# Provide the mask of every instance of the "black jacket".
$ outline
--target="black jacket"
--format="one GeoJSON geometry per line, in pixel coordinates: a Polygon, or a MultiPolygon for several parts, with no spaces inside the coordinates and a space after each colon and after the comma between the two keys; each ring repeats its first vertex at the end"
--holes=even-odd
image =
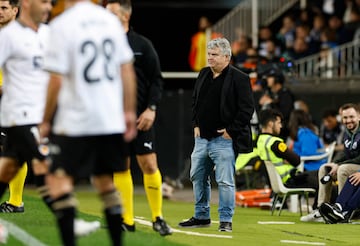
{"type": "MultiPolygon", "coordinates": [[[[255,107],[254,102],[253,95],[248,75],[242,72],[230,64],[228,71],[225,77],[224,83],[221,94],[221,102],[220,109],[221,119],[226,125],[226,129],[233,141],[233,145],[235,154],[242,153],[248,153],[253,150],[252,137],[250,123],[255,107]]],[[[193,126],[197,127],[196,116],[197,112],[196,111],[199,93],[201,87],[209,73],[212,73],[210,67],[205,67],[200,71],[194,87],[192,98],[192,111],[193,115],[192,120],[193,126]]]]}
{"type": "Polygon", "coordinates": [[[163,80],[161,72],[160,62],[157,53],[152,44],[150,40],[143,36],[137,33],[130,28],[127,34],[129,44],[132,49],[135,56],[135,60],[134,65],[137,78],[137,107],[138,115],[142,113],[149,105],[159,105],[162,96],[163,86],[163,80]]]}

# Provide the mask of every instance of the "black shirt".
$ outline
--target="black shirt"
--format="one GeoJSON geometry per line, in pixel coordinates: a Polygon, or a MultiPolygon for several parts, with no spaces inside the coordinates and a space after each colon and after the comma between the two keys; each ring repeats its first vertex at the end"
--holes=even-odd
{"type": "Polygon", "coordinates": [[[221,120],[220,113],[220,107],[221,93],[224,82],[225,74],[228,70],[226,67],[218,77],[214,78],[212,72],[207,77],[200,90],[198,103],[197,118],[198,125],[200,129],[200,136],[209,140],[216,137],[217,137],[223,134],[216,131],[224,128],[224,124],[221,120]]]}
{"type": "Polygon", "coordinates": [[[163,88],[163,79],[162,77],[160,63],[158,55],[151,41],[145,37],[137,33],[132,29],[131,27],[127,34],[129,44],[133,51],[135,58],[134,66],[136,74],[137,80],[137,110],[138,116],[150,105],[159,105],[162,96],[163,88]]]}

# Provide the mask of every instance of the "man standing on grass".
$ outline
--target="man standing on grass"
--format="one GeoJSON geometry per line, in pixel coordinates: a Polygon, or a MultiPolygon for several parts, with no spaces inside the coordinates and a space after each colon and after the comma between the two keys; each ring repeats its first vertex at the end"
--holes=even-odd
{"type": "Polygon", "coordinates": [[[224,38],[218,38],[210,41],[207,46],[208,61],[209,65],[201,70],[195,84],[192,105],[195,146],[191,155],[191,163],[190,178],[192,182],[195,201],[195,213],[189,220],[179,223],[179,227],[187,228],[200,227],[206,227],[211,225],[210,212],[211,182],[210,177],[215,168],[215,178],[218,185],[219,195],[219,206],[218,211],[220,224],[218,230],[224,232],[232,232],[232,222],[235,206],[235,158],[236,154],[248,153],[252,151],[252,138],[250,121],[254,111],[254,103],[249,76],[229,64],[232,56],[230,42],[224,38]]]}
{"type": "MultiPolygon", "coordinates": [[[[11,213],[20,213],[24,212],[24,207],[22,199],[24,183],[27,175],[28,167],[25,162],[19,170],[17,174],[9,183],[9,188],[10,196],[8,201],[3,202],[0,206],[0,212],[11,213]]],[[[19,0],[0,0],[0,29],[3,28],[12,21],[15,20],[19,12],[19,0]]],[[[3,81],[2,75],[2,71],[0,68],[0,96],[1,98],[3,81]]],[[[1,145],[3,145],[4,136],[5,134],[1,132],[2,136],[1,137],[1,145]]]]}
{"type": "MultiPolygon", "coordinates": [[[[10,200],[3,202],[0,206],[0,213],[24,213],[24,205],[22,201],[23,191],[28,169],[27,163],[33,163],[34,180],[40,194],[47,206],[51,209],[51,204],[45,183],[45,176],[48,170],[44,153],[39,153],[37,124],[41,122],[45,101],[45,95],[48,79],[48,73],[43,70],[43,56],[48,39],[48,26],[44,24],[49,20],[49,15],[52,8],[52,1],[22,1],[22,10],[18,19],[14,21],[18,13],[18,0],[0,0],[0,25],[4,32],[0,41],[0,63],[4,63],[4,95],[2,103],[3,108],[1,116],[5,134],[11,134],[3,141],[3,163],[20,165],[19,170],[9,183],[10,200]],[[21,166],[18,161],[27,161],[21,166]]],[[[87,222],[79,218],[75,219],[75,232],[77,236],[86,235],[98,229],[100,225],[99,221],[87,222]]]]}
{"type": "Polygon", "coordinates": [[[113,183],[113,173],[121,171],[125,160],[125,141],[132,141],[136,135],[136,79],[133,63],[133,53],[128,43],[124,30],[116,17],[102,7],[85,0],[65,0],[65,11],[50,22],[50,47],[45,56],[45,69],[50,72],[50,76],[45,111],[40,130],[42,137],[49,136],[50,142],[51,158],[50,173],[46,180],[49,187],[49,192],[53,202],[52,207],[55,213],[59,231],[64,245],[71,246],[76,244],[74,232],[74,221],[77,211],[77,204],[74,194],[74,182],[77,178],[92,177],[92,182],[102,202],[104,216],[113,246],[122,245],[122,233],[121,204],[119,195],[113,183]]]}
{"type": "MultiPolygon", "coordinates": [[[[49,15],[52,5],[50,0],[23,0],[21,3],[21,9],[19,17],[16,21],[11,22],[1,29],[0,36],[0,66],[3,72],[3,91],[1,101],[1,124],[2,130],[6,136],[3,143],[3,153],[0,159],[0,198],[4,194],[7,189],[9,182],[21,171],[26,163],[32,163],[37,187],[46,190],[44,178],[47,170],[46,154],[39,151],[38,142],[34,134],[38,133],[37,126],[41,121],[43,113],[48,76],[43,70],[43,56],[48,34],[48,27],[42,23],[49,15]]],[[[50,206],[45,196],[42,193],[42,198],[48,206],[50,206]]],[[[22,190],[25,178],[22,175],[23,179],[21,187],[22,190]]],[[[21,207],[19,209],[23,211],[21,207]]]]}
{"type": "MultiPolygon", "coordinates": [[[[106,7],[109,10],[118,17],[127,33],[129,43],[135,55],[135,60],[134,64],[137,77],[137,122],[138,136],[129,145],[130,155],[136,155],[137,161],[143,174],[144,186],[152,215],[153,229],[158,232],[162,236],[170,235],[172,231],[163,218],[162,209],[163,196],[162,195],[162,177],[158,167],[155,140],[155,131],[154,124],[158,105],[162,96],[163,84],[159,58],[150,40],[135,32],[129,25],[132,8],[130,0],[109,0],[106,7]]],[[[127,231],[135,231],[135,227],[133,207],[133,183],[130,168],[130,157],[127,157],[126,170],[114,174],[114,182],[116,187],[121,194],[124,209],[123,216],[123,229],[127,231]]]]}

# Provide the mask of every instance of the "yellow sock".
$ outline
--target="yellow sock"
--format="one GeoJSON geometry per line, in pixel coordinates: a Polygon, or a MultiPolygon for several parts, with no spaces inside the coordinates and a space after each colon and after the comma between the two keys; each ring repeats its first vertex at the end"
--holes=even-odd
{"type": "Polygon", "coordinates": [[[128,225],[134,225],[134,221],[133,200],[133,182],[130,169],[126,171],[114,173],[114,183],[116,188],[120,194],[122,200],[123,208],[123,222],[127,224],[128,225]]]}
{"type": "Polygon", "coordinates": [[[144,187],[147,197],[148,202],[152,213],[152,220],[155,221],[157,216],[158,217],[162,217],[162,179],[161,174],[159,170],[158,170],[153,174],[144,174],[144,187]]]}
{"type": "Polygon", "coordinates": [[[23,202],[22,198],[23,196],[23,192],[25,181],[27,174],[28,168],[27,163],[24,163],[22,167],[19,170],[15,177],[10,181],[9,186],[9,191],[10,195],[9,200],[8,202],[13,205],[16,206],[21,206],[22,202],[23,202]]]}

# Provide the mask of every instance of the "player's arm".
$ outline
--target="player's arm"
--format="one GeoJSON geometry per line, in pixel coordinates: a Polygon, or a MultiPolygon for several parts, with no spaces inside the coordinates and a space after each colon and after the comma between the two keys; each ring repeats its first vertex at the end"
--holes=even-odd
{"type": "Polygon", "coordinates": [[[162,97],[163,89],[163,83],[164,85],[163,78],[161,72],[161,70],[160,61],[157,53],[154,47],[150,41],[146,47],[147,51],[146,52],[147,66],[145,66],[146,72],[145,70],[145,74],[149,80],[150,84],[150,88],[148,105],[150,106],[155,105],[155,106],[159,105],[160,101],[162,97]]]}
{"type": "Polygon", "coordinates": [[[133,65],[133,63],[126,63],[121,65],[121,73],[123,85],[124,110],[125,113],[126,131],[124,134],[124,138],[126,141],[130,141],[135,138],[137,132],[136,127],[136,101],[137,95],[136,97],[137,90],[136,81],[136,77],[133,65]]]}
{"type": "Polygon", "coordinates": [[[62,77],[60,74],[54,73],[50,73],[50,76],[48,85],[46,101],[44,114],[43,118],[43,122],[40,125],[40,133],[42,138],[48,136],[51,128],[51,124],[50,123],[52,119],[56,109],[58,97],[62,82],[62,77]]]}
{"type": "Polygon", "coordinates": [[[290,149],[287,146],[284,142],[279,141],[275,141],[273,145],[272,144],[271,149],[274,153],[277,156],[284,159],[290,164],[295,167],[296,167],[300,164],[301,160],[300,161],[300,156],[298,155],[290,149]]]}
{"type": "Polygon", "coordinates": [[[150,129],[153,125],[155,121],[157,107],[161,99],[163,90],[163,80],[161,72],[160,62],[156,51],[152,44],[149,40],[146,40],[146,45],[143,45],[144,49],[144,54],[145,54],[143,58],[145,63],[141,68],[142,72],[146,78],[146,80],[150,83],[149,92],[148,102],[148,106],[145,111],[140,114],[137,121],[137,127],[139,130],[146,131],[150,129]]]}

